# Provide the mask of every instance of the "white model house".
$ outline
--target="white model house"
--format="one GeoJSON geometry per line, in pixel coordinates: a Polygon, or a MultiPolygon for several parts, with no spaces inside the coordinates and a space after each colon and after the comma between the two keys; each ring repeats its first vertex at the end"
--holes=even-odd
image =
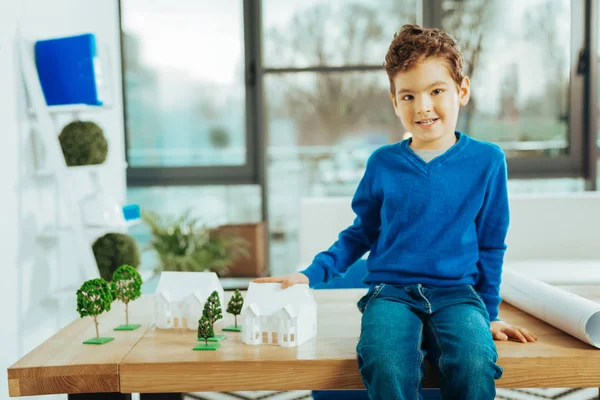
{"type": "Polygon", "coordinates": [[[154,316],[155,326],[160,329],[183,328],[198,330],[198,320],[201,318],[205,302],[211,293],[216,290],[219,296],[223,313],[226,307],[223,303],[224,299],[224,292],[217,275],[213,272],[162,272],[159,280],[154,298],[154,316]]]}
{"type": "Polygon", "coordinates": [[[284,347],[298,346],[316,335],[317,327],[317,305],[312,292],[308,285],[294,285],[285,289],[281,289],[281,283],[250,283],[241,314],[242,327],[242,338],[244,343],[253,345],[264,344],[272,344],[284,347]]]}

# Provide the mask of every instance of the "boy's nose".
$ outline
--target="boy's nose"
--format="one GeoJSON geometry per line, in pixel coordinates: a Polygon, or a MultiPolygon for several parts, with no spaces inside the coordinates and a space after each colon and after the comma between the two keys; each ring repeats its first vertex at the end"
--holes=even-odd
{"type": "Polygon", "coordinates": [[[418,113],[416,114],[427,114],[431,112],[433,107],[431,102],[428,100],[423,99],[422,101],[418,103],[416,112],[418,113]]]}

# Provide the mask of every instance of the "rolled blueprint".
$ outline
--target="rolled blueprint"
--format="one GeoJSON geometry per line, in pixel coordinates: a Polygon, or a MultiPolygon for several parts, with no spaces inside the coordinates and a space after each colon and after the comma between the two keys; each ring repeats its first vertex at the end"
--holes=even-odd
{"type": "Polygon", "coordinates": [[[503,269],[502,281],[500,294],[503,300],[545,322],[595,347],[600,349],[600,304],[537,280],[528,277],[508,269],[503,269]]]}

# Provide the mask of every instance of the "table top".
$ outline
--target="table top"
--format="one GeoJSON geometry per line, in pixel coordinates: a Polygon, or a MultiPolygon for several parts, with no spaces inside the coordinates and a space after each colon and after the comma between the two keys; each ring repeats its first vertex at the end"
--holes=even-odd
{"type": "MultiPolygon", "coordinates": [[[[222,327],[233,323],[233,317],[225,313],[224,320],[215,325],[215,333],[226,333],[228,337],[217,351],[192,351],[197,342],[195,330],[158,330],[152,324],[152,298],[145,297],[130,305],[130,322],[144,324],[137,331],[113,332],[111,328],[123,322],[123,306],[115,303],[110,312],[100,317],[101,336],[113,336],[116,340],[100,346],[82,345],[83,341],[95,335],[92,320],[88,318],[75,321],[13,365],[8,370],[10,396],[19,396],[58,393],[120,392],[129,393],[260,390],[353,389],[363,388],[357,367],[355,347],[360,333],[360,315],[355,304],[366,291],[362,289],[314,290],[318,306],[318,335],[299,347],[287,348],[271,345],[247,346],[241,341],[241,333],[220,331],[222,327]]],[[[498,387],[600,387],[600,351],[503,302],[500,308],[500,316],[509,323],[526,327],[538,336],[537,343],[496,342],[499,355],[498,364],[504,368],[504,376],[496,382],[498,387]]],[[[573,286],[562,288],[596,301],[600,300],[600,286],[573,286]]],[[[427,370],[424,387],[436,387],[435,375],[427,370]]],[[[226,292],[227,302],[232,292],[226,292]]]]}

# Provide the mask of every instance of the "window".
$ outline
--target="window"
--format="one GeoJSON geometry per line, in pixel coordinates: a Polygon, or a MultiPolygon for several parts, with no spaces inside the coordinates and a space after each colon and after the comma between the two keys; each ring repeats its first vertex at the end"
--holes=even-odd
{"type": "Polygon", "coordinates": [[[243,9],[242,1],[226,0],[217,2],[177,1],[160,0],[149,2],[141,0],[121,0],[121,16],[125,98],[128,172],[130,183],[161,184],[166,182],[211,180],[220,175],[248,183],[256,182],[253,155],[254,140],[249,140],[251,129],[247,127],[243,9]]]}
{"type": "Polygon", "coordinates": [[[366,160],[376,147],[404,138],[404,131],[394,114],[388,96],[388,81],[382,63],[394,31],[407,22],[445,29],[459,40],[466,60],[466,73],[472,80],[471,104],[461,110],[458,128],[476,138],[500,144],[509,158],[509,191],[519,193],[589,190],[593,167],[600,169],[594,144],[600,123],[598,63],[584,62],[598,52],[600,12],[596,1],[548,0],[226,0],[219,2],[121,0],[121,10],[127,138],[129,200],[149,209],[179,213],[190,205],[201,218],[235,223],[268,220],[270,273],[278,276],[298,269],[297,235],[300,198],[310,196],[351,196],[364,171],[366,160]],[[589,87],[594,87],[594,99],[585,94],[589,87]],[[591,40],[585,35],[595,32],[591,40]]]}
{"type": "Polygon", "coordinates": [[[415,22],[419,0],[288,0],[284,1],[274,0],[263,0],[262,5],[263,10],[264,66],[269,69],[304,68],[319,66],[381,66],[391,38],[390,34],[404,23],[415,22]]]}
{"type": "Polygon", "coordinates": [[[377,1],[345,0],[287,1],[263,0],[264,91],[265,127],[267,134],[267,149],[268,211],[271,233],[270,250],[271,274],[284,274],[296,270],[298,261],[296,238],[300,198],[308,196],[347,196],[353,193],[366,165],[366,161],[372,151],[381,145],[403,139],[403,128],[395,116],[389,97],[389,82],[383,66],[385,55],[394,31],[403,24],[416,22],[420,0],[381,0],[377,1]]]}
{"type": "Polygon", "coordinates": [[[570,0],[545,0],[525,2],[518,0],[510,0],[502,2],[443,0],[442,27],[455,37],[461,45],[465,63],[465,74],[471,78],[473,89],[470,103],[462,110],[459,127],[477,138],[497,143],[505,149],[508,157],[519,157],[537,155],[552,157],[569,154],[568,104],[570,65],[571,11],[570,0]]]}
{"type": "Polygon", "coordinates": [[[540,0],[525,2],[510,0],[500,2],[479,0],[443,0],[441,26],[461,43],[465,64],[465,72],[472,80],[472,96],[469,105],[461,111],[459,127],[474,137],[499,144],[510,158],[528,158],[509,163],[510,177],[530,176],[535,162],[542,173],[581,175],[583,166],[581,144],[581,127],[569,117],[581,111],[581,91],[575,90],[583,79],[572,71],[574,44],[582,33],[572,29],[574,18],[579,18],[581,9],[572,9],[571,0],[540,0]]]}

